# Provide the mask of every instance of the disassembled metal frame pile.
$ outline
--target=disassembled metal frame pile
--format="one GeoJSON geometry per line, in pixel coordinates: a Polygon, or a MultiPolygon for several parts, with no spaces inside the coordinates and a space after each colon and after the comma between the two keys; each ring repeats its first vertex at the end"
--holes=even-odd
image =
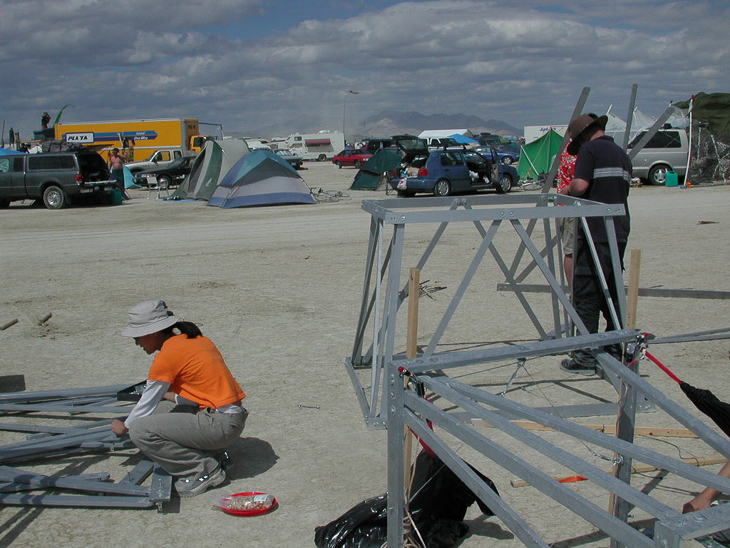
{"type": "MultiPolygon", "coordinates": [[[[157,506],[158,511],[163,511],[163,504],[171,499],[172,477],[149,460],[143,460],[118,483],[109,482],[109,473],[100,473],[60,477],[44,475],[11,467],[10,463],[33,461],[37,463],[42,459],[133,448],[130,440],[117,437],[110,429],[111,419],[101,419],[65,427],[26,422],[0,423],[0,430],[29,433],[28,440],[0,446],[0,505],[132,508],[148,508],[157,506]],[[150,487],[141,485],[151,475],[150,487]],[[40,490],[51,490],[51,493],[36,493],[40,490]],[[57,494],[60,489],[67,494],[57,494]]],[[[47,391],[0,394],[0,413],[4,416],[38,417],[59,419],[56,415],[104,414],[127,415],[132,408],[127,405],[120,405],[120,399],[131,401],[143,385],[126,385],[47,391]]]]}
{"type": "MultiPolygon", "coordinates": [[[[635,416],[643,404],[656,405],[722,455],[730,459],[730,443],[638,375],[635,367],[627,367],[599,349],[611,343],[624,343],[634,352],[641,336],[636,330],[624,329],[598,334],[588,334],[565,291],[562,270],[562,252],[557,226],[561,217],[573,217],[587,229],[586,217],[602,217],[609,235],[613,236],[613,217],[624,213],[623,206],[610,205],[554,194],[537,195],[473,196],[441,198],[366,200],[362,207],[372,215],[361,308],[352,355],[345,360],[368,427],[388,430],[388,547],[403,546],[405,446],[403,432],[406,424],[455,472],[527,547],[550,546],[508,503],[493,492],[438,434],[440,429],[522,479],[606,533],[614,546],[679,548],[685,541],[730,527],[730,504],[685,515],[630,486],[631,463],[634,458],[700,484],[730,493],[729,479],[633,444],[635,416]],[[450,369],[502,361],[514,361],[566,352],[580,348],[592,350],[619,395],[619,405],[610,404],[619,418],[616,438],[590,429],[565,419],[571,417],[603,414],[607,409],[539,409],[522,405],[455,380],[445,373],[450,369]],[[423,270],[450,223],[473,223],[481,240],[471,260],[464,256],[464,275],[437,326],[418,356],[408,359],[396,351],[397,315],[408,295],[408,276],[403,261],[407,226],[424,223],[436,225],[435,233],[414,268],[423,270]],[[446,328],[489,251],[539,334],[536,342],[478,350],[436,351],[446,328]],[[611,512],[603,509],[473,428],[478,418],[618,496],[611,512]],[[552,332],[548,333],[514,275],[494,243],[500,228],[512,229],[521,239],[520,251],[526,250],[550,288],[552,332]],[[616,477],[511,422],[511,418],[527,419],[616,453],[616,477]],[[647,537],[627,523],[630,504],[656,517],[654,539],[647,537]],[[544,242],[538,245],[522,222],[542,223],[544,242]],[[566,314],[576,327],[577,336],[569,336],[562,327],[566,314]],[[419,396],[418,386],[434,394],[437,405],[419,396]],[[390,241],[385,243],[386,230],[392,230],[390,241]]],[[[613,312],[624,326],[626,301],[615,236],[610,242],[619,299],[613,312]]]]}

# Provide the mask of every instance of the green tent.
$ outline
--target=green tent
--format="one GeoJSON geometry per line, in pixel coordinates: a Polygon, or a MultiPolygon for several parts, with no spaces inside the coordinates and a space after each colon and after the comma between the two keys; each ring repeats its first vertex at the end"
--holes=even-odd
{"type": "Polygon", "coordinates": [[[377,190],[382,179],[382,175],[395,169],[399,166],[403,158],[401,154],[397,151],[392,149],[378,149],[374,155],[363,165],[356,175],[352,184],[349,190],[377,190]]]}
{"type": "MultiPolygon", "coordinates": [[[[730,93],[708,93],[700,92],[691,99],[693,119],[709,123],[707,124],[710,131],[716,134],[730,133],[730,93]]],[[[685,110],[689,108],[690,104],[690,99],[682,102],[673,103],[674,106],[685,110]]]]}
{"type": "Polygon", "coordinates": [[[238,160],[247,154],[250,150],[246,143],[239,139],[217,141],[213,140],[206,141],[202,150],[195,160],[188,175],[171,196],[180,199],[208,200],[217,188],[219,183],[238,160]]]}
{"type": "Polygon", "coordinates": [[[517,168],[520,179],[537,179],[540,174],[549,172],[554,158],[560,152],[560,148],[563,138],[560,134],[553,129],[551,129],[537,140],[522,146],[519,162],[517,168]]]}

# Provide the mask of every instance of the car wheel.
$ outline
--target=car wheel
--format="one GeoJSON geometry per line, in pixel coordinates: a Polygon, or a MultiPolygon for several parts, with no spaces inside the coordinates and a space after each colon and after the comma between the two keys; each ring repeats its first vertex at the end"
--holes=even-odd
{"type": "Polygon", "coordinates": [[[512,177],[507,174],[502,174],[499,179],[497,184],[495,187],[496,192],[500,194],[504,194],[510,192],[512,185],[512,177]]]}
{"type": "Polygon", "coordinates": [[[415,192],[411,191],[401,190],[397,190],[397,195],[400,197],[413,197],[415,194],[415,192]]]}
{"type": "Polygon", "coordinates": [[[666,183],[666,173],[671,169],[666,165],[660,164],[651,168],[648,175],[648,179],[649,183],[653,185],[664,186],[666,183]]]}
{"type": "Polygon", "coordinates": [[[433,191],[434,196],[446,196],[450,195],[451,191],[451,185],[449,181],[445,179],[441,179],[436,182],[433,191]]]}
{"type": "Polygon", "coordinates": [[[165,175],[161,175],[163,176],[158,177],[158,184],[159,188],[164,189],[169,189],[171,185],[171,178],[165,175]]]}
{"type": "Polygon", "coordinates": [[[342,166],[341,162],[337,161],[336,160],[335,164],[339,170],[340,168],[341,170],[342,166]]]}
{"type": "Polygon", "coordinates": [[[10,204],[10,203],[8,200],[2,199],[0,201],[0,208],[8,208],[10,204]]]}
{"type": "Polygon", "coordinates": [[[360,161],[359,160],[355,160],[354,165],[355,168],[360,169],[361,165],[360,161]]]}
{"type": "Polygon", "coordinates": [[[43,192],[43,203],[47,209],[60,209],[66,206],[67,200],[65,193],[59,186],[51,185],[43,192]]]}
{"type": "Polygon", "coordinates": [[[317,159],[318,161],[322,162],[326,161],[327,158],[325,154],[320,154],[317,159]]]}
{"type": "Polygon", "coordinates": [[[510,165],[513,163],[513,159],[512,158],[508,156],[504,156],[501,161],[505,165],[510,165]]]}

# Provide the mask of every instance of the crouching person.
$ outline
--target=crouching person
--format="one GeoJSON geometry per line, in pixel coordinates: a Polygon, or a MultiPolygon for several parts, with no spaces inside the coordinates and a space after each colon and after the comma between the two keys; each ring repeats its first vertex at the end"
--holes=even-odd
{"type": "Polygon", "coordinates": [[[111,430],[118,435],[129,434],[131,440],[143,454],[158,464],[176,479],[175,488],[180,497],[193,497],[225,482],[225,473],[215,455],[221,452],[239,437],[245,425],[248,412],[240,405],[245,394],[232,375],[218,349],[210,339],[206,338],[194,323],[180,320],[170,312],[163,300],[141,302],[129,311],[129,324],[122,332],[123,336],[131,337],[149,355],[157,353],[150,368],[145,389],[140,399],[124,422],[117,420],[112,421],[111,430]]]}

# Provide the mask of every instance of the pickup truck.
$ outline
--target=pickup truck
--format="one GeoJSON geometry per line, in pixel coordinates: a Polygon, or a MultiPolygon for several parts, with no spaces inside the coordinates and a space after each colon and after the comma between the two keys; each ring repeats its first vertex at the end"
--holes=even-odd
{"type": "Polygon", "coordinates": [[[666,185],[666,172],[674,171],[680,179],[686,175],[687,162],[689,150],[687,133],[684,129],[672,128],[657,131],[647,144],[632,157],[632,149],[646,133],[646,131],[639,132],[628,146],[627,151],[632,158],[633,176],[646,180],[653,185],[666,185]]]}
{"type": "Polygon", "coordinates": [[[110,178],[110,173],[104,159],[96,152],[81,149],[73,152],[29,154],[13,154],[0,157],[0,207],[8,207],[11,201],[24,200],[42,200],[47,209],[60,209],[82,197],[104,197],[109,198],[116,182],[110,178]]]}
{"type": "Polygon", "coordinates": [[[154,152],[144,161],[129,162],[125,164],[132,174],[134,174],[156,168],[165,166],[174,160],[183,156],[190,154],[184,151],[180,148],[176,149],[171,149],[161,149],[154,152]]]}

